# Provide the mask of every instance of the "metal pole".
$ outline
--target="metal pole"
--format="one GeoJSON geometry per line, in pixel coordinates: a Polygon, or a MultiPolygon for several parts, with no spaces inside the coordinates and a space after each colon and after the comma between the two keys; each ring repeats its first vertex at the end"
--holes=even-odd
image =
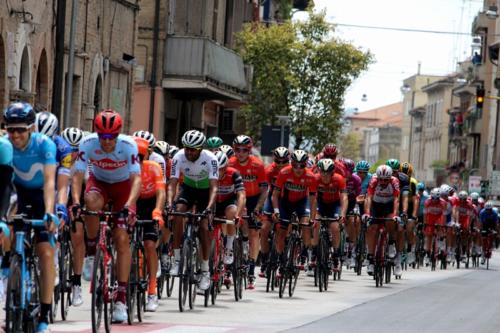
{"type": "Polygon", "coordinates": [[[155,104],[157,80],[157,76],[158,50],[159,30],[160,0],[155,0],[155,13],[154,17],[153,38],[153,54],[151,74],[150,87],[151,90],[150,95],[149,123],[148,128],[149,132],[153,133],[154,129],[155,104]]]}
{"type": "Polygon", "coordinates": [[[64,45],[65,27],[66,5],[66,0],[58,0],[57,4],[56,35],[56,42],[54,62],[53,90],[52,93],[52,112],[61,120],[62,116],[61,105],[64,75],[64,45]]]}
{"type": "Polygon", "coordinates": [[[281,122],[280,139],[280,146],[284,146],[284,133],[285,125],[283,121],[281,122]]]}
{"type": "Polygon", "coordinates": [[[68,68],[66,80],[65,106],[64,115],[64,126],[65,128],[69,127],[70,123],[70,117],[72,101],[73,73],[74,75],[74,58],[75,40],[76,20],[78,13],[78,0],[72,0],[72,13],[71,18],[69,51],[68,64],[68,68]]]}

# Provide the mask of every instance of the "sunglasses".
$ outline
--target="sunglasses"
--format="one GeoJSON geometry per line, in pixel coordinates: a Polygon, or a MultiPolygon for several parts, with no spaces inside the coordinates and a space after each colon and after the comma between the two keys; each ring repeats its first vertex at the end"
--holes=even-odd
{"type": "Polygon", "coordinates": [[[292,163],[293,168],[299,169],[303,169],[306,168],[306,163],[292,163]]]}
{"type": "Polygon", "coordinates": [[[273,161],[277,164],[288,164],[289,162],[289,160],[287,159],[276,159],[273,161]]]}
{"type": "Polygon", "coordinates": [[[118,136],[118,134],[102,133],[104,134],[98,134],[99,139],[102,140],[113,140],[117,138],[118,136]]]}
{"type": "Polygon", "coordinates": [[[380,183],[381,182],[388,183],[390,180],[391,179],[385,178],[379,178],[380,183]]]}
{"type": "Polygon", "coordinates": [[[251,150],[247,148],[235,148],[234,151],[238,153],[242,152],[243,153],[247,153],[251,150]]]}
{"type": "Polygon", "coordinates": [[[202,148],[195,148],[185,147],[184,150],[187,151],[193,152],[197,152],[202,150],[202,148]]]}
{"type": "Polygon", "coordinates": [[[11,134],[16,132],[20,134],[26,133],[29,129],[29,127],[7,127],[6,129],[8,133],[12,133],[11,134]]]}

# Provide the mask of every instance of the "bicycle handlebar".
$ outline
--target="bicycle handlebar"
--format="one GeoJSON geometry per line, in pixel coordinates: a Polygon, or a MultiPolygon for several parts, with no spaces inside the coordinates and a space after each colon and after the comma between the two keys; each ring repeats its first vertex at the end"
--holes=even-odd
{"type": "Polygon", "coordinates": [[[214,224],[221,224],[234,225],[235,223],[235,221],[233,220],[225,219],[214,217],[213,220],[214,224]]]}

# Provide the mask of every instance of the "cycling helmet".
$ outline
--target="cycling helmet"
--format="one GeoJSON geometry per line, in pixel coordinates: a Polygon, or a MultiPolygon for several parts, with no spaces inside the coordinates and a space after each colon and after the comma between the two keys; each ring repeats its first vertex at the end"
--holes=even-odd
{"type": "Polygon", "coordinates": [[[291,159],[293,162],[300,163],[306,163],[308,159],[308,154],[303,150],[295,150],[291,155],[291,159]]]}
{"type": "Polygon", "coordinates": [[[435,200],[439,199],[440,197],[440,189],[438,188],[433,188],[430,193],[431,198],[435,200]]]}
{"type": "Polygon", "coordinates": [[[148,141],[148,145],[149,149],[152,149],[154,147],[156,140],[153,133],[148,132],[150,131],[141,130],[133,133],[132,137],[139,137],[144,139],[148,141]]]}
{"type": "Polygon", "coordinates": [[[384,179],[390,179],[392,176],[392,168],[386,165],[381,165],[377,167],[376,172],[377,178],[384,179]]]}
{"type": "Polygon", "coordinates": [[[314,164],[314,159],[310,158],[308,158],[306,162],[306,167],[310,169],[311,168],[313,168],[315,163],[314,164]]]}
{"type": "Polygon", "coordinates": [[[228,159],[227,155],[223,152],[221,151],[217,151],[215,154],[216,157],[218,162],[218,167],[221,168],[225,168],[228,164],[228,159]]]}
{"type": "Polygon", "coordinates": [[[186,132],[185,132],[181,140],[184,147],[189,148],[202,148],[206,140],[205,135],[201,132],[197,130],[190,130],[186,132]]]}
{"type": "Polygon", "coordinates": [[[78,128],[73,127],[69,127],[69,128],[64,129],[61,134],[62,138],[72,146],[73,148],[78,147],[81,141],[84,137],[84,132],[78,128]]]}
{"type": "Polygon", "coordinates": [[[413,173],[413,167],[409,162],[405,162],[401,164],[400,169],[401,172],[411,177],[413,173]]]}
{"type": "Polygon", "coordinates": [[[479,193],[475,192],[472,192],[470,195],[470,196],[472,200],[472,201],[477,202],[480,196],[479,197],[479,193]]]}
{"type": "Polygon", "coordinates": [[[355,163],[354,161],[350,159],[346,159],[344,158],[342,162],[349,172],[354,172],[355,167],[355,163]]]}
{"type": "Polygon", "coordinates": [[[479,205],[481,205],[485,204],[485,202],[484,198],[480,197],[478,200],[479,205]]]}
{"type": "Polygon", "coordinates": [[[148,155],[149,147],[149,142],[145,139],[137,136],[133,136],[135,137],[133,138],[137,145],[138,151],[138,155],[142,155],[143,158],[147,156],[148,155]]]}
{"type": "Polygon", "coordinates": [[[156,143],[154,145],[154,151],[162,155],[164,155],[168,154],[170,149],[170,145],[167,142],[163,141],[156,141],[156,143]]]}
{"type": "Polygon", "coordinates": [[[318,161],[317,166],[318,170],[324,172],[333,172],[335,169],[335,162],[331,159],[322,159],[318,161]]]}
{"type": "Polygon", "coordinates": [[[35,112],[33,108],[30,104],[22,102],[17,102],[9,105],[4,111],[3,117],[4,121],[7,125],[12,124],[25,124],[30,125],[34,123],[36,118],[35,112]]]}
{"type": "Polygon", "coordinates": [[[489,210],[493,209],[493,205],[492,201],[487,201],[484,206],[485,209],[489,210]]]}
{"type": "Polygon", "coordinates": [[[57,117],[53,114],[49,112],[45,111],[36,114],[35,126],[35,130],[40,133],[41,133],[50,137],[54,136],[58,130],[58,126],[59,126],[57,117]]]}
{"type": "Polygon", "coordinates": [[[390,159],[386,161],[386,165],[390,167],[391,167],[392,170],[398,171],[400,168],[400,164],[399,160],[395,159],[390,159]]]}
{"type": "Polygon", "coordinates": [[[458,194],[458,198],[461,200],[466,200],[468,197],[468,193],[465,191],[460,191],[458,194]]]}
{"type": "Polygon", "coordinates": [[[335,144],[329,143],[324,146],[322,152],[324,156],[322,157],[327,158],[333,157],[334,158],[336,157],[338,152],[337,147],[335,144]]]}
{"type": "Polygon", "coordinates": [[[273,151],[274,158],[279,159],[290,159],[290,154],[289,150],[285,147],[278,147],[273,151]]]}
{"type": "Polygon", "coordinates": [[[176,155],[175,154],[179,151],[179,148],[177,146],[173,145],[171,145],[169,151],[169,157],[172,158],[176,155]]]}
{"type": "Polygon", "coordinates": [[[221,145],[219,149],[226,154],[228,158],[231,158],[234,154],[234,152],[231,146],[227,145],[221,145]]]}
{"type": "Polygon", "coordinates": [[[121,130],[122,126],[122,118],[119,113],[111,109],[107,109],[98,113],[94,121],[94,127],[95,131],[99,134],[119,134],[121,130]]]}
{"type": "Polygon", "coordinates": [[[245,135],[238,135],[233,141],[233,146],[245,146],[250,149],[253,145],[252,139],[249,137],[245,135]]]}
{"type": "Polygon", "coordinates": [[[223,145],[223,142],[221,138],[216,136],[215,136],[207,139],[206,144],[207,142],[207,147],[210,149],[216,149],[220,148],[221,145],[223,145]]]}
{"type": "Polygon", "coordinates": [[[356,165],[356,170],[359,171],[363,171],[368,172],[371,166],[370,165],[367,161],[363,160],[360,160],[356,165]]]}
{"type": "Polygon", "coordinates": [[[419,182],[417,185],[417,189],[418,191],[423,190],[425,190],[425,184],[423,182],[419,182]]]}
{"type": "Polygon", "coordinates": [[[440,192],[442,197],[446,197],[450,196],[451,187],[450,186],[446,184],[442,184],[440,187],[440,192]]]}

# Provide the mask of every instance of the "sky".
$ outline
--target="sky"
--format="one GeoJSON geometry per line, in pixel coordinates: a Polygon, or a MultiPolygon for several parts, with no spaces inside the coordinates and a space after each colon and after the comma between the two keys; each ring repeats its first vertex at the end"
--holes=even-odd
{"type": "MultiPolygon", "coordinates": [[[[419,61],[421,65],[421,74],[445,75],[455,70],[457,61],[466,60],[471,54],[472,36],[468,35],[420,33],[346,27],[338,25],[335,29],[335,36],[351,43],[363,50],[368,50],[374,55],[375,61],[352,85],[345,96],[345,108],[356,108],[361,112],[396,102],[402,101],[401,86],[404,79],[417,73],[419,61]],[[361,100],[366,94],[366,101],[361,100]]],[[[345,0],[315,0],[316,9],[327,9],[326,19],[331,23],[383,27],[470,33],[473,19],[483,7],[483,0],[345,0]]],[[[293,18],[302,19],[306,13],[296,13],[293,18]]]]}

